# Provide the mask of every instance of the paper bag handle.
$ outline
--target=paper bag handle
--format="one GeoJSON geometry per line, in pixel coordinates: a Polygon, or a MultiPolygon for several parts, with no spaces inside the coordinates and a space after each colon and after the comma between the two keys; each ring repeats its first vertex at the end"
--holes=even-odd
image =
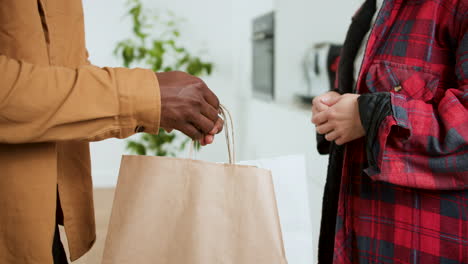
{"type": "MultiPolygon", "coordinates": [[[[221,105],[220,106],[219,113],[220,117],[224,120],[224,130],[227,146],[228,152],[229,164],[236,164],[235,145],[233,123],[232,117],[230,112],[229,111],[225,106],[221,105]]],[[[192,158],[194,157],[194,149],[195,141],[193,141],[191,145],[190,143],[190,148],[189,157],[192,158]]]]}
{"type": "Polygon", "coordinates": [[[221,105],[220,106],[220,114],[224,121],[224,131],[226,139],[227,148],[228,148],[229,163],[231,164],[235,164],[236,162],[235,142],[234,131],[234,127],[231,113],[229,111],[225,106],[221,105]]]}

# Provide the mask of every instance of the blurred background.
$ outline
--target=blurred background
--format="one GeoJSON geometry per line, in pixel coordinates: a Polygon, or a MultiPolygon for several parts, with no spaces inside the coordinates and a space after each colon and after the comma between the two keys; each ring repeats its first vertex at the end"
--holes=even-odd
{"type": "MultiPolygon", "coordinates": [[[[144,11],[151,10],[162,16],[173,13],[170,17],[177,17],[177,45],[182,46],[191,54],[210,64],[211,74],[201,73],[202,77],[233,115],[235,127],[237,156],[239,160],[250,160],[296,154],[305,155],[307,164],[307,176],[314,244],[316,249],[320,224],[321,200],[325,180],[328,157],[317,154],[314,127],[311,123],[311,98],[322,93],[330,88],[330,77],[336,61],[332,54],[343,41],[352,16],[359,6],[362,0],[203,0],[194,1],[184,0],[141,0],[144,11]]],[[[128,14],[131,7],[126,0],[84,0],[87,45],[91,63],[100,66],[124,66],[122,48],[115,56],[114,52],[119,42],[136,36],[133,30],[134,22],[128,14]]],[[[107,140],[92,144],[93,179],[96,190],[96,204],[99,238],[96,248],[80,263],[97,263],[90,259],[99,255],[112,201],[112,188],[116,185],[121,155],[130,153],[126,148],[128,140],[107,140]]],[[[216,162],[227,161],[227,152],[224,137],[220,135],[212,146],[202,148],[197,155],[198,159],[216,162]]],[[[164,23],[151,29],[148,34],[158,37],[174,25],[164,23]]],[[[142,136],[136,136],[130,140],[139,142],[142,136]]],[[[183,150],[178,155],[186,155],[183,150]]],[[[145,65],[141,62],[132,65],[145,65]]]]}

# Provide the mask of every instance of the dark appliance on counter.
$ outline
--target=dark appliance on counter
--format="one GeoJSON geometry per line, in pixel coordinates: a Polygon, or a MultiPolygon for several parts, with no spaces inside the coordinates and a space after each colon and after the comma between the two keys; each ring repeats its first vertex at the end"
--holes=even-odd
{"type": "Polygon", "coordinates": [[[253,96],[266,100],[273,100],[275,95],[274,73],[275,69],[275,13],[272,12],[255,19],[253,23],[253,96]]]}

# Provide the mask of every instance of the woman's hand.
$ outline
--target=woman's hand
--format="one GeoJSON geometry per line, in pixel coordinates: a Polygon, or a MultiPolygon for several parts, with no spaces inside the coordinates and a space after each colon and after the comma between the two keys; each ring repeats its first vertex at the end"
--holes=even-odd
{"type": "Polygon", "coordinates": [[[338,145],[342,145],[362,137],[365,136],[365,131],[361,123],[357,98],[360,96],[356,94],[345,94],[338,97],[334,97],[324,103],[328,106],[328,108],[314,115],[312,121],[316,125],[318,134],[324,134],[327,141],[334,141],[338,145]]]}
{"type": "Polygon", "coordinates": [[[314,98],[312,104],[312,111],[313,117],[317,115],[319,113],[324,111],[328,109],[330,104],[328,103],[331,101],[335,101],[341,96],[338,92],[330,91],[314,98]]]}

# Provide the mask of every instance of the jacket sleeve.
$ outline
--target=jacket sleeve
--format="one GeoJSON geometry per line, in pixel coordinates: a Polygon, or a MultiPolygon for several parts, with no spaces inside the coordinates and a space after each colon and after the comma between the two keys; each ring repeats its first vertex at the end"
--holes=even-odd
{"type": "MultiPolygon", "coordinates": [[[[442,98],[439,102],[431,104],[420,100],[413,100],[404,95],[396,93],[390,93],[387,102],[391,107],[390,114],[384,114],[382,118],[374,118],[374,122],[381,123],[374,127],[378,132],[374,141],[372,146],[368,146],[371,150],[367,155],[371,155],[370,160],[376,160],[366,171],[369,176],[375,180],[388,182],[393,184],[408,187],[437,190],[461,190],[468,189],[468,38],[466,18],[458,42],[458,47],[456,53],[456,74],[458,81],[458,87],[445,90],[442,98]]],[[[375,115],[386,111],[377,109],[384,109],[386,104],[378,104],[372,109],[367,109],[375,115]]],[[[367,116],[368,120],[373,118],[367,116]]]]}
{"type": "Polygon", "coordinates": [[[391,105],[391,94],[388,92],[380,92],[376,93],[361,94],[358,99],[359,113],[362,125],[366,133],[365,139],[366,147],[365,145],[366,150],[368,165],[375,168],[376,164],[374,152],[377,149],[374,149],[378,134],[379,128],[382,123],[384,119],[392,114],[391,105]]]}
{"type": "Polygon", "coordinates": [[[86,65],[75,69],[51,66],[47,67],[35,65],[9,58],[5,56],[0,56],[0,143],[11,144],[76,140],[85,141],[97,141],[113,137],[124,138],[138,132],[158,133],[160,114],[160,100],[159,87],[156,76],[152,71],[140,69],[110,68],[100,68],[90,65],[86,65]]]}

